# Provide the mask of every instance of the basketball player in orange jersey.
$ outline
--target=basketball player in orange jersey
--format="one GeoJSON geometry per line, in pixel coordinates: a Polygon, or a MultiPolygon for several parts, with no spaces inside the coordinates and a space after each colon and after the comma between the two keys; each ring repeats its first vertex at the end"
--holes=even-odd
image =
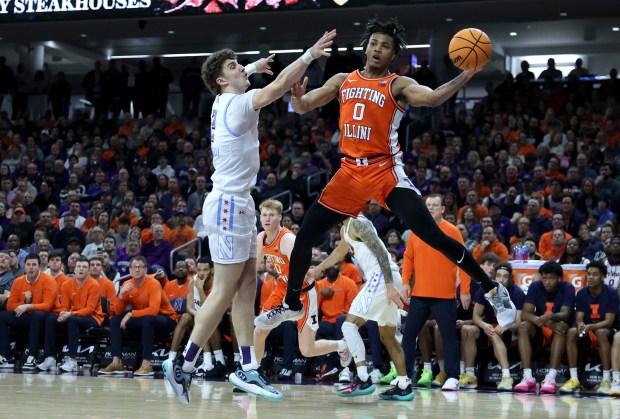
{"type": "MultiPolygon", "coordinates": [[[[286,293],[289,269],[289,256],[295,242],[296,237],[290,230],[281,226],[283,206],[278,200],[266,200],[260,204],[260,222],[265,230],[257,235],[257,250],[258,260],[265,258],[266,264],[271,264],[278,276],[275,288],[264,305],[262,310],[268,310],[281,305],[286,293]]],[[[318,356],[338,351],[341,357],[348,365],[351,356],[344,340],[314,340],[319,326],[318,317],[318,310],[316,289],[305,282],[305,287],[310,288],[301,295],[305,311],[303,317],[297,321],[299,347],[302,355],[306,357],[318,356]]],[[[264,352],[265,341],[271,330],[266,328],[258,327],[254,329],[254,347],[257,360],[261,360],[264,352]]],[[[235,385],[234,378],[229,381],[235,385]]],[[[270,393],[269,395],[270,400],[274,398],[270,393]]],[[[262,396],[261,391],[257,395],[262,396]]]]}
{"type": "MultiPolygon", "coordinates": [[[[348,217],[356,217],[370,199],[374,199],[398,216],[422,240],[443,254],[480,284],[497,313],[499,324],[506,327],[514,322],[516,311],[505,288],[493,283],[462,244],[444,234],[433,220],[422,199],[420,193],[405,174],[398,140],[397,129],[407,106],[438,106],[454,95],[479,69],[465,69],[460,75],[434,90],[420,85],[411,78],[391,74],[388,69],[397,54],[405,48],[404,29],[395,18],[382,22],[376,18],[368,21],[361,41],[367,59],[365,68],[348,74],[336,74],[321,87],[306,94],[307,77],[291,89],[293,110],[301,114],[324,105],[337,97],[340,103],[340,148],[345,155],[340,169],[324,189],[318,201],[306,213],[291,256],[291,265],[285,304],[257,317],[254,325],[272,327],[286,320],[297,320],[305,314],[299,298],[304,278],[310,264],[312,246],[329,228],[348,217]]],[[[393,284],[387,283],[389,298],[402,308],[403,300],[393,284]]]]}

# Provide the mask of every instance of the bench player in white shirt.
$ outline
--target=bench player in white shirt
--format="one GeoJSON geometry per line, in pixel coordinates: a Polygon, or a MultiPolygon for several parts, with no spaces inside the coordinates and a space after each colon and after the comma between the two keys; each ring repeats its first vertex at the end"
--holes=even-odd
{"type": "MultiPolygon", "coordinates": [[[[379,395],[380,399],[405,401],[413,399],[411,380],[407,377],[404,352],[396,338],[396,327],[400,316],[397,304],[388,297],[401,291],[402,281],[398,266],[393,262],[385,246],[379,237],[371,221],[361,214],[356,218],[347,218],[341,230],[341,240],[338,246],[311,274],[317,277],[323,269],[340,262],[350,249],[364,273],[366,282],[352,303],[346,319],[342,326],[343,336],[356,364],[357,376],[352,385],[338,391],[338,396],[349,397],[371,394],[375,389],[367,370],[365,358],[365,348],[358,329],[369,319],[378,322],[381,339],[390,354],[398,375],[392,383],[393,387],[379,395]]],[[[402,302],[403,298],[399,295],[402,302]]]]}
{"type": "Polygon", "coordinates": [[[238,374],[246,383],[244,389],[252,393],[271,392],[275,395],[280,394],[268,384],[260,372],[252,344],[253,339],[254,300],[256,289],[256,226],[255,207],[250,191],[255,185],[260,163],[259,156],[258,123],[260,109],[284,95],[292,85],[300,79],[310,63],[321,56],[329,56],[325,49],[333,43],[336,31],[327,32],[305,53],[282,71],[273,82],[263,88],[246,91],[250,85],[247,70],[271,73],[269,66],[273,56],[259,60],[245,68],[237,62],[234,52],[230,50],[222,50],[208,57],[202,67],[202,78],[211,92],[217,95],[212,109],[211,120],[211,146],[215,171],[212,177],[213,189],[203,203],[203,223],[207,231],[212,259],[214,263],[214,282],[212,290],[196,316],[194,328],[183,354],[174,361],[166,360],[162,365],[165,377],[182,403],[190,403],[191,373],[198,358],[202,347],[218,325],[224,313],[232,303],[231,317],[241,352],[242,373],[238,374]]]}

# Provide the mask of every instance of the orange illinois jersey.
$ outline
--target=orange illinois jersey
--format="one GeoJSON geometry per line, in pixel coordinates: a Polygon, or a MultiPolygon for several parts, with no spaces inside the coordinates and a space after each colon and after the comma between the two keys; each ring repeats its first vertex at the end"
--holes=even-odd
{"type": "Polygon", "coordinates": [[[282,293],[282,299],[286,294],[286,289],[288,281],[289,269],[290,263],[288,257],[281,253],[281,238],[287,233],[293,234],[292,231],[282,226],[278,234],[271,244],[265,244],[266,235],[264,236],[262,245],[266,263],[272,264],[277,275],[277,283],[274,292],[282,293]]]}
{"type": "Polygon", "coordinates": [[[357,69],[347,77],[339,89],[340,117],[340,148],[345,155],[356,158],[360,157],[389,156],[397,154],[400,150],[397,131],[405,110],[399,106],[391,92],[392,83],[400,76],[396,74],[390,74],[382,78],[372,79],[365,78],[357,69]]]}

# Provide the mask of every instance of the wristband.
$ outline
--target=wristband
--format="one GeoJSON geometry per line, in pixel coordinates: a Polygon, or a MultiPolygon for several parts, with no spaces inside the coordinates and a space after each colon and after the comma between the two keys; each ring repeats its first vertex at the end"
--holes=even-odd
{"type": "Polygon", "coordinates": [[[311,54],[310,51],[311,50],[306,50],[302,56],[301,57],[302,61],[307,65],[311,64],[311,63],[314,59],[311,54]]]}
{"type": "Polygon", "coordinates": [[[257,71],[255,64],[252,63],[245,66],[245,70],[248,76],[252,75],[252,74],[256,73],[256,69],[257,71]]]}

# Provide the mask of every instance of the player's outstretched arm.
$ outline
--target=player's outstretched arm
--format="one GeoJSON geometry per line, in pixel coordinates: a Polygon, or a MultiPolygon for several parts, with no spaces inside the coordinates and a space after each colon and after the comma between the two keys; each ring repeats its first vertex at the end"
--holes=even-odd
{"type": "Polygon", "coordinates": [[[398,308],[402,308],[406,298],[395,288],[390,263],[390,256],[377,234],[371,222],[364,218],[357,218],[350,221],[353,233],[358,239],[362,240],[375,256],[384,277],[384,281],[387,289],[387,297],[396,304],[398,308]]]}
{"type": "Polygon", "coordinates": [[[339,89],[347,76],[344,72],[333,76],[321,87],[306,93],[308,79],[306,76],[303,81],[295,83],[291,89],[291,93],[292,99],[291,103],[294,111],[299,114],[302,114],[325,105],[335,98],[337,97],[339,89]]]}
{"type": "Polygon", "coordinates": [[[343,260],[349,250],[347,242],[342,238],[344,233],[341,229],[341,240],[338,246],[332,251],[328,257],[324,260],[315,268],[314,273],[315,279],[320,276],[321,272],[322,272],[329,267],[333,266],[337,263],[343,260]]]}
{"type": "Polygon", "coordinates": [[[369,220],[362,218],[351,219],[350,223],[354,230],[354,234],[368,247],[376,258],[384,277],[385,284],[393,284],[393,278],[390,263],[389,254],[381,241],[377,235],[373,226],[369,220]]]}
{"type": "Polygon", "coordinates": [[[302,77],[308,66],[313,60],[321,57],[331,55],[325,49],[331,46],[336,35],[336,30],[332,30],[324,33],[322,37],[309,49],[300,57],[288,66],[278,75],[274,81],[262,89],[259,89],[253,96],[253,104],[254,109],[259,109],[265,106],[284,95],[291,87],[296,82],[302,77]]]}
{"type": "Polygon", "coordinates": [[[475,70],[467,69],[453,79],[438,87],[434,90],[426,86],[419,85],[415,80],[407,77],[401,77],[396,81],[395,92],[395,97],[404,96],[408,104],[415,107],[435,107],[442,104],[459,91],[459,89],[471,79],[473,75],[483,68],[475,70]]]}

